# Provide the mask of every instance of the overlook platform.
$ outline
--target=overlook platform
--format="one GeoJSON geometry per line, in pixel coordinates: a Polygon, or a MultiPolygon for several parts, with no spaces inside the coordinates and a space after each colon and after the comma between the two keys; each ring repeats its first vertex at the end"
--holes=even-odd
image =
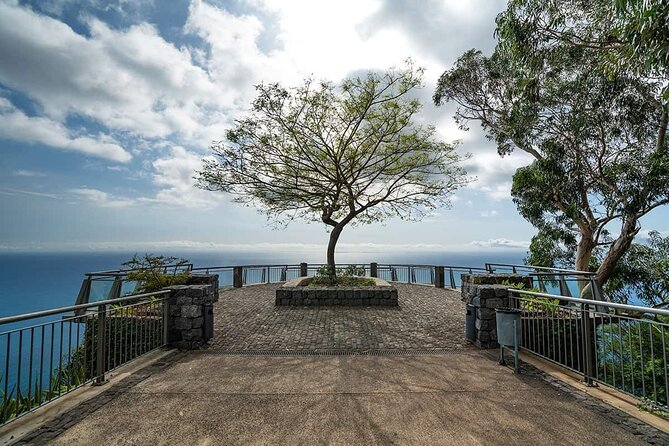
{"type": "Polygon", "coordinates": [[[395,284],[399,297],[399,307],[278,307],[274,305],[274,294],[279,285],[271,284],[232,289],[222,293],[219,302],[215,304],[215,337],[210,343],[209,350],[246,351],[297,350],[301,351],[326,350],[429,349],[457,350],[470,347],[464,340],[464,305],[460,299],[460,291],[416,285],[395,284]]]}
{"type": "MultiPolygon", "coordinates": [[[[99,394],[55,417],[24,437],[19,444],[87,445],[92,444],[144,445],[165,444],[207,445],[226,444],[409,444],[478,445],[545,444],[582,445],[605,444],[666,444],[668,436],[613,408],[549,384],[540,374],[528,369],[520,376],[497,364],[493,354],[470,347],[464,340],[464,308],[459,292],[418,285],[399,285],[400,308],[322,307],[274,307],[274,285],[251,286],[222,292],[215,306],[215,336],[206,348],[190,352],[173,351],[128,373],[124,379],[114,380],[99,394]]],[[[84,395],[90,387],[77,390],[84,395]]]]}

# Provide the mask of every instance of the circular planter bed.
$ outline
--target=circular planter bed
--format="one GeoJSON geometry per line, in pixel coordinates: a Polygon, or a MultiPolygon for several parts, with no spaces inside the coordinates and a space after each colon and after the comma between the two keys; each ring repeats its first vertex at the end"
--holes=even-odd
{"type": "Polygon", "coordinates": [[[398,306],[398,298],[397,289],[387,282],[377,278],[371,278],[374,282],[374,286],[316,286],[310,285],[312,278],[308,277],[301,277],[288,281],[276,291],[275,306],[376,306],[391,307],[398,306]]]}

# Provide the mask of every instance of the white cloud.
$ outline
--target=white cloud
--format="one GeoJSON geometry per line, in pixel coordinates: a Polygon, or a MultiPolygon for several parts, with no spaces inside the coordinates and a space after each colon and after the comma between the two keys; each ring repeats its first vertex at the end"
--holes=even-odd
{"type": "Polygon", "coordinates": [[[58,195],[47,193],[32,191],[22,190],[11,188],[0,189],[0,194],[12,196],[21,195],[33,196],[37,197],[55,199],[62,199],[58,195]]]}
{"type": "Polygon", "coordinates": [[[18,109],[5,98],[0,97],[0,138],[22,141],[30,143],[39,143],[56,148],[75,151],[119,162],[126,162],[131,159],[131,155],[110,137],[105,135],[101,135],[94,137],[89,135],[81,136],[73,134],[63,125],[46,117],[34,117],[28,116],[18,109]]]}
{"type": "Polygon", "coordinates": [[[502,238],[494,238],[496,239],[480,240],[472,241],[471,244],[472,246],[484,248],[522,248],[526,249],[529,248],[530,242],[528,241],[523,241],[513,240],[502,238]]]}
{"type": "MultiPolygon", "coordinates": [[[[129,200],[181,207],[211,207],[221,200],[219,195],[194,188],[192,176],[200,164],[201,153],[214,139],[221,139],[235,118],[244,113],[254,95],[253,85],[262,81],[294,85],[311,75],[337,81],[353,72],[400,65],[407,56],[415,57],[417,65],[427,66],[427,87],[420,95],[427,108],[420,119],[438,124],[438,131],[446,138],[457,133],[447,111],[429,105],[434,81],[461,51],[461,35],[467,35],[467,46],[491,46],[494,13],[504,5],[479,0],[474,8],[464,7],[457,1],[429,2],[419,8],[407,1],[351,0],[331,2],[247,0],[238,4],[247,12],[242,16],[206,1],[191,0],[183,33],[203,39],[205,47],[180,46],[166,40],[152,24],[141,22],[126,28],[113,27],[88,14],[81,16],[88,33],[80,34],[63,22],[14,3],[0,3],[0,83],[33,97],[43,116],[30,117],[15,108],[9,113],[16,121],[25,121],[23,127],[6,124],[5,137],[43,143],[118,161],[128,161],[132,155],[109,136],[78,135],[68,130],[64,123],[73,115],[95,120],[109,129],[109,133],[133,142],[132,153],[153,151],[141,172],[149,170],[159,191],[130,198],[91,196],[101,203],[114,203],[121,208],[129,200]],[[263,39],[271,39],[272,45],[261,45],[263,39]]],[[[502,160],[495,154],[478,152],[466,165],[480,180],[469,185],[495,201],[509,196],[511,174],[524,161],[515,154],[502,160]]],[[[69,0],[52,0],[58,11],[70,6],[69,0]]],[[[122,0],[114,4],[122,8],[130,4],[122,0]]],[[[99,0],[89,0],[89,5],[100,6],[99,0]]]]}
{"type": "Polygon", "coordinates": [[[524,152],[517,151],[508,156],[501,157],[493,150],[474,152],[471,158],[463,163],[465,168],[470,175],[475,175],[478,179],[470,183],[466,187],[483,192],[486,196],[492,200],[497,201],[510,198],[510,194],[512,182],[512,178],[517,169],[528,165],[532,162],[533,158],[524,152]]]}
{"type": "MultiPolygon", "coordinates": [[[[153,25],[141,23],[124,30],[113,29],[97,19],[88,19],[90,38],[79,34],[63,22],[37,13],[25,7],[0,3],[0,58],[4,63],[0,66],[0,82],[12,88],[25,92],[38,102],[49,117],[62,122],[67,115],[74,113],[99,121],[109,128],[131,132],[142,137],[166,137],[173,134],[195,140],[211,122],[220,120],[219,102],[223,95],[220,87],[211,81],[206,71],[193,64],[189,50],[185,48],[178,48],[163,39],[153,25]]],[[[201,141],[201,146],[206,147],[210,141],[201,141]]]]}
{"type": "Polygon", "coordinates": [[[480,216],[484,218],[494,217],[498,215],[498,211],[496,210],[484,210],[480,212],[480,216]]]}
{"type": "Polygon", "coordinates": [[[153,177],[154,184],[161,188],[154,198],[144,200],[178,207],[195,208],[210,208],[222,201],[224,195],[195,188],[194,174],[202,167],[202,160],[200,156],[181,147],[177,146],[172,148],[170,155],[153,161],[154,172],[153,177]]]}
{"type": "Polygon", "coordinates": [[[13,172],[14,177],[15,176],[24,177],[42,177],[47,176],[43,173],[29,170],[20,169],[13,172]]]}
{"type": "Polygon", "coordinates": [[[89,188],[79,188],[77,189],[71,189],[70,192],[83,199],[101,207],[114,208],[125,208],[136,204],[136,200],[129,198],[113,196],[101,190],[89,188]]]}

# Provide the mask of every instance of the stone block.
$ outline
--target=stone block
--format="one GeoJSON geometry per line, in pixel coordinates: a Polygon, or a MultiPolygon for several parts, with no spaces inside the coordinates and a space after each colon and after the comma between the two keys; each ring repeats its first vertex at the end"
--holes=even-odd
{"type": "Polygon", "coordinates": [[[477,319],[495,319],[495,310],[490,308],[477,308],[477,315],[476,313],[477,319]]]}
{"type": "Polygon", "coordinates": [[[495,289],[490,286],[489,286],[481,285],[483,286],[479,286],[477,292],[477,296],[481,298],[481,300],[485,299],[494,298],[495,296],[495,289]]]}
{"type": "Polygon", "coordinates": [[[500,308],[504,306],[504,302],[503,299],[499,298],[489,298],[482,302],[482,307],[489,308],[500,308]]]}
{"type": "Polygon", "coordinates": [[[192,328],[201,328],[203,325],[203,317],[199,317],[190,320],[192,324],[192,328]]]}
{"type": "Polygon", "coordinates": [[[173,317],[177,317],[181,315],[181,307],[176,305],[170,305],[169,308],[169,315],[173,317]]]}
{"type": "Polygon", "coordinates": [[[476,319],[475,323],[475,327],[479,330],[485,331],[489,331],[494,328],[496,327],[496,320],[488,319],[483,320],[481,319],[476,319]]]}
{"type": "Polygon", "coordinates": [[[188,318],[185,318],[179,317],[174,319],[173,326],[175,328],[178,330],[184,330],[192,328],[192,319],[188,318]]]}
{"type": "Polygon", "coordinates": [[[184,305],[182,306],[181,307],[181,317],[189,318],[193,318],[198,317],[202,315],[202,306],[198,305],[184,305]]]}
{"type": "Polygon", "coordinates": [[[192,298],[186,295],[177,295],[174,304],[179,306],[188,304],[192,304],[192,298]]]}
{"type": "Polygon", "coordinates": [[[187,341],[196,340],[201,340],[203,336],[203,332],[201,328],[196,328],[198,329],[192,329],[183,331],[182,334],[182,339],[187,341]]]}

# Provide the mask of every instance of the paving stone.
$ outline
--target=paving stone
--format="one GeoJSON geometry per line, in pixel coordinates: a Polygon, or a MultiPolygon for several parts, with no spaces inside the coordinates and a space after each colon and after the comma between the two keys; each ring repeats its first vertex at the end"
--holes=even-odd
{"type": "MultiPolygon", "coordinates": [[[[364,299],[355,300],[355,307],[326,307],[275,306],[277,285],[262,285],[229,290],[222,293],[222,298],[214,305],[215,333],[208,349],[230,351],[247,350],[397,349],[424,348],[457,349],[472,347],[464,339],[464,324],[465,308],[458,291],[416,285],[394,284],[398,290],[399,307],[385,306],[366,306],[364,299]]],[[[390,293],[385,300],[390,301],[390,293]]]]}

